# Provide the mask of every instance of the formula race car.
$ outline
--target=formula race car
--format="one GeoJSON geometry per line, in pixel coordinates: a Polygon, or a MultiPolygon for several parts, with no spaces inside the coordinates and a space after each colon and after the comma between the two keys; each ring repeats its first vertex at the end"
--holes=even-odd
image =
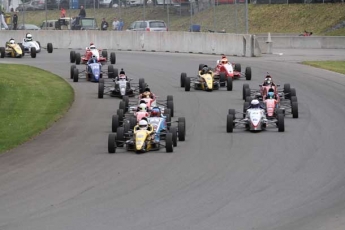
{"type": "MultiPolygon", "coordinates": [[[[251,80],[252,74],[251,67],[246,67],[244,73],[241,72],[241,64],[236,64],[228,62],[226,58],[226,60],[222,59],[223,60],[217,60],[217,64],[214,70],[214,75],[219,77],[220,79],[221,77],[221,75],[224,74],[226,78],[230,78],[237,79],[244,78],[247,80],[251,80]]],[[[198,68],[202,68],[201,66],[198,68]]]]}
{"type": "MultiPolygon", "coordinates": [[[[273,98],[268,98],[263,101],[264,105],[265,105],[266,115],[268,119],[271,118],[277,118],[278,113],[282,113],[285,117],[285,115],[292,115],[293,118],[298,118],[298,105],[297,98],[296,96],[292,96],[290,100],[291,101],[286,100],[282,100],[278,101],[277,99],[273,98]]],[[[244,102],[247,103],[249,107],[249,102],[244,102]]]]}
{"type": "Polygon", "coordinates": [[[290,84],[286,84],[285,83],[283,89],[279,89],[280,85],[279,84],[267,85],[259,85],[259,89],[255,90],[256,89],[250,89],[249,85],[247,84],[243,84],[242,95],[244,100],[248,102],[249,102],[254,98],[259,100],[262,101],[267,97],[267,94],[270,89],[273,89],[274,93],[274,94],[278,100],[284,99],[288,99],[290,100],[292,96],[296,96],[296,91],[295,89],[290,87],[290,84]]]}
{"type": "Polygon", "coordinates": [[[174,106],[173,97],[172,95],[168,95],[166,100],[162,99],[157,99],[156,95],[152,98],[147,96],[148,97],[139,97],[142,95],[146,93],[144,91],[138,98],[131,101],[130,101],[128,97],[123,97],[123,99],[120,103],[119,105],[119,109],[123,109],[127,114],[127,112],[132,113],[136,112],[138,109],[139,104],[143,102],[146,104],[147,108],[147,112],[151,111],[153,107],[158,107],[161,111],[161,113],[165,113],[165,109],[169,109],[171,118],[172,117],[174,117],[174,106]]]}
{"type": "Polygon", "coordinates": [[[78,82],[80,78],[83,78],[87,80],[85,81],[95,82],[99,82],[99,80],[107,75],[108,75],[108,78],[115,78],[118,74],[117,75],[118,70],[113,67],[112,65],[108,65],[108,71],[102,71],[102,65],[99,63],[90,63],[86,65],[85,69],[81,70],[80,70],[75,66],[77,65],[71,65],[70,70],[70,77],[74,82],[78,82]]]}
{"type": "Polygon", "coordinates": [[[220,89],[220,87],[225,86],[227,87],[227,91],[232,91],[232,78],[226,78],[223,74],[218,77],[215,77],[213,71],[207,65],[201,64],[200,63],[199,68],[203,66],[201,70],[199,70],[197,77],[187,77],[187,73],[181,73],[180,82],[180,86],[185,88],[185,91],[190,91],[191,86],[192,87],[196,90],[200,90],[211,91],[220,89]]]}
{"type": "MultiPolygon", "coordinates": [[[[24,52],[27,53],[31,53],[31,50],[34,49],[36,50],[36,53],[42,52],[41,51],[42,48],[40,42],[36,41],[27,41],[27,40],[25,37],[22,42],[23,43],[18,43],[19,45],[24,47],[24,52]]],[[[53,47],[52,43],[47,43],[47,49],[48,53],[52,53],[53,51],[53,47]]]]}
{"type": "MultiPolygon", "coordinates": [[[[22,51],[24,51],[24,47],[16,43],[12,43],[6,42],[6,47],[0,47],[0,57],[2,58],[7,57],[20,58],[24,56],[26,54],[22,51]]],[[[32,58],[36,58],[36,49],[32,48],[30,52],[32,58]]]]}
{"type": "Polygon", "coordinates": [[[123,127],[119,127],[116,133],[109,134],[108,139],[108,153],[115,153],[118,147],[125,147],[127,151],[133,151],[137,153],[144,153],[150,151],[156,151],[162,149],[160,148],[165,146],[166,152],[173,152],[173,133],[166,133],[165,138],[165,143],[161,140],[155,131],[151,130],[146,130],[136,129],[138,127],[137,125],[135,130],[125,133],[123,127]]]}
{"type": "MultiPolygon", "coordinates": [[[[96,60],[102,64],[106,64],[108,61],[108,55],[107,50],[103,50],[94,48],[90,46],[91,47],[86,47],[86,49],[85,54],[81,56],[81,54],[74,51],[70,51],[70,62],[78,65],[81,64],[85,64],[94,56],[98,59],[96,60]]],[[[116,57],[115,52],[111,52],[110,57],[110,62],[111,64],[115,64],[116,62],[116,57]]]]}
{"type": "Polygon", "coordinates": [[[254,131],[259,131],[266,130],[269,128],[278,128],[278,132],[285,132],[284,118],[284,114],[280,113],[277,114],[276,118],[273,117],[268,120],[265,115],[265,110],[261,108],[246,108],[245,113],[241,113],[245,118],[235,118],[236,111],[233,109],[229,109],[227,119],[226,129],[228,133],[232,133],[234,128],[245,128],[245,130],[254,131]]]}
{"type": "Polygon", "coordinates": [[[105,94],[110,96],[113,97],[119,97],[121,98],[125,96],[133,97],[137,94],[141,93],[145,89],[146,85],[144,78],[140,78],[138,83],[132,83],[133,79],[126,77],[128,76],[121,77],[123,76],[117,76],[117,69],[115,69],[114,72],[115,78],[110,81],[106,80],[102,78],[99,81],[98,94],[98,98],[102,98],[105,94]]]}

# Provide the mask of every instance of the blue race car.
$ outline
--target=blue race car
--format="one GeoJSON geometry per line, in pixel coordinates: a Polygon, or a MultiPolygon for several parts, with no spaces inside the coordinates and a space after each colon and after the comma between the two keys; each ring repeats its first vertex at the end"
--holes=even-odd
{"type": "Polygon", "coordinates": [[[112,65],[108,65],[108,72],[102,71],[102,64],[98,63],[88,63],[86,66],[85,70],[80,70],[75,66],[77,65],[72,65],[70,69],[70,77],[74,82],[78,82],[80,77],[81,78],[85,78],[87,82],[88,81],[93,82],[99,82],[99,79],[106,75],[110,78],[114,78],[118,74],[118,70],[113,67],[112,65]]]}

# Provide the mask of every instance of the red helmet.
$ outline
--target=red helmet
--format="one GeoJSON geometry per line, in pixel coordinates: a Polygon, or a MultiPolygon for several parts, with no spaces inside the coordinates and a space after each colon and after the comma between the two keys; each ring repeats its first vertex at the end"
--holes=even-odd
{"type": "Polygon", "coordinates": [[[223,59],[222,57],[221,63],[223,64],[227,64],[228,62],[228,60],[225,56],[223,59]]]}
{"type": "Polygon", "coordinates": [[[91,41],[90,46],[95,44],[92,42],[91,41]]]}

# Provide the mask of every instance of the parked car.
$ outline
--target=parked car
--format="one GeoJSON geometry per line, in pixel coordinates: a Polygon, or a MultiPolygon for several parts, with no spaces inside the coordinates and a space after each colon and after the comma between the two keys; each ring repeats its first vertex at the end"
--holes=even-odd
{"type": "Polygon", "coordinates": [[[19,24],[17,27],[18,30],[41,30],[41,28],[35,25],[31,24],[19,24]]]}
{"type": "Polygon", "coordinates": [[[35,0],[36,1],[31,1],[26,3],[20,4],[19,5],[16,9],[16,11],[28,11],[43,10],[45,9],[45,5],[44,2],[42,2],[35,0]]]}
{"type": "Polygon", "coordinates": [[[137,21],[133,22],[127,30],[128,31],[169,31],[165,22],[160,20],[148,20],[146,21],[137,21]]]}

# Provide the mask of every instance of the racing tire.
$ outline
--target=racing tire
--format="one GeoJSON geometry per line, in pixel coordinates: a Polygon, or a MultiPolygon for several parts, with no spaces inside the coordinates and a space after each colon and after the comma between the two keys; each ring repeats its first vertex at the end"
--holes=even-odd
{"type": "Polygon", "coordinates": [[[242,97],[243,101],[244,99],[245,101],[246,95],[245,89],[248,88],[249,88],[249,84],[243,84],[242,97]]]}
{"type": "Polygon", "coordinates": [[[246,99],[246,98],[251,96],[251,92],[250,88],[245,88],[244,91],[244,97],[245,95],[244,100],[246,99]]]}
{"type": "Polygon", "coordinates": [[[75,57],[75,61],[76,65],[79,65],[81,62],[81,57],[80,53],[76,53],[75,57]]]}
{"type": "Polygon", "coordinates": [[[139,92],[142,93],[143,93],[146,87],[145,79],[143,78],[139,78],[139,92]]]}
{"type": "Polygon", "coordinates": [[[122,109],[118,109],[117,112],[118,117],[119,115],[119,120],[120,124],[123,123],[124,119],[124,110],[122,109]]]}
{"type": "Polygon", "coordinates": [[[116,132],[118,127],[120,126],[119,117],[118,115],[113,115],[112,118],[112,132],[116,132]]]}
{"type": "Polygon", "coordinates": [[[220,73],[219,78],[220,86],[225,86],[225,84],[227,80],[225,73],[221,72],[223,73],[220,73]]]}
{"type": "Polygon", "coordinates": [[[108,65],[108,78],[115,78],[115,76],[114,67],[112,65],[108,65]]]}
{"type": "Polygon", "coordinates": [[[232,91],[233,87],[233,79],[230,77],[228,77],[227,80],[227,91],[232,91]]]}
{"type": "Polygon", "coordinates": [[[167,97],[167,101],[173,101],[173,95],[168,95],[167,97]]]}
{"type": "Polygon", "coordinates": [[[291,89],[290,84],[286,83],[288,84],[284,84],[283,93],[284,91],[284,98],[286,99],[290,99],[290,93],[291,89]]]}
{"type": "Polygon", "coordinates": [[[79,78],[79,71],[76,67],[73,71],[74,71],[73,76],[73,82],[78,82],[79,78]]]}
{"type": "Polygon", "coordinates": [[[167,133],[165,139],[165,144],[166,152],[168,153],[173,152],[173,140],[172,133],[167,133]]]}
{"type": "MultiPolygon", "coordinates": [[[[52,43],[49,43],[47,44],[47,51],[48,51],[48,53],[53,53],[53,46],[52,43]]],[[[40,45],[40,44],[39,45],[40,45]]],[[[41,46],[40,46],[41,47],[41,46]]]]}
{"type": "Polygon", "coordinates": [[[250,103],[252,101],[252,97],[251,96],[247,96],[245,100],[245,102],[249,102],[250,103]]]}
{"type": "Polygon", "coordinates": [[[126,105],[124,101],[120,101],[119,105],[119,109],[123,109],[121,110],[126,111],[126,105]]]}
{"type": "Polygon", "coordinates": [[[238,72],[241,72],[241,64],[237,63],[236,63],[234,67],[234,70],[238,72]]]}
{"type": "Polygon", "coordinates": [[[175,127],[171,127],[169,131],[171,131],[169,132],[173,134],[172,135],[173,147],[176,147],[177,145],[177,128],[175,127]]]}
{"type": "Polygon", "coordinates": [[[292,102],[291,106],[291,110],[293,118],[298,118],[298,105],[297,100],[296,102],[292,102]]]}
{"type": "Polygon", "coordinates": [[[245,72],[245,76],[246,80],[251,80],[252,76],[252,74],[251,67],[246,67],[245,72]]]}
{"type": "Polygon", "coordinates": [[[243,118],[247,117],[246,116],[247,107],[248,109],[250,105],[250,103],[248,102],[244,102],[243,107],[243,118]]]}
{"type": "Polygon", "coordinates": [[[198,71],[201,71],[202,69],[205,65],[206,64],[199,64],[199,68],[198,71]]]}
{"type": "Polygon", "coordinates": [[[125,105],[125,112],[128,112],[129,102],[129,97],[127,96],[123,96],[122,101],[124,101],[125,105]]]}
{"type": "Polygon", "coordinates": [[[130,130],[133,130],[136,124],[137,124],[137,120],[136,117],[132,116],[129,118],[130,130]]]}
{"type": "Polygon", "coordinates": [[[179,141],[185,141],[186,130],[185,119],[184,117],[180,117],[179,119],[178,117],[178,137],[179,141]]]}
{"type": "Polygon", "coordinates": [[[164,115],[165,115],[169,114],[170,116],[171,111],[170,113],[170,109],[165,109],[164,111],[164,115]]]}
{"type": "Polygon", "coordinates": [[[117,144],[116,146],[117,135],[116,133],[112,133],[108,135],[108,153],[111,154],[116,152],[116,150],[117,144]]]}
{"type": "Polygon", "coordinates": [[[173,117],[174,117],[174,105],[173,101],[167,101],[167,108],[170,109],[170,116],[173,117]]]}
{"type": "Polygon", "coordinates": [[[76,59],[76,55],[75,51],[70,51],[70,63],[75,63],[76,59]]]}
{"type": "Polygon", "coordinates": [[[31,47],[30,52],[31,58],[36,58],[36,56],[37,52],[35,47],[31,47]]]}
{"type": "Polygon", "coordinates": [[[108,59],[107,52],[106,50],[102,50],[102,57],[106,58],[107,59],[108,59]]]}
{"type": "Polygon", "coordinates": [[[165,117],[166,115],[166,121],[168,129],[170,129],[171,125],[171,118],[170,114],[166,114],[165,117]]]}
{"type": "Polygon", "coordinates": [[[291,102],[298,102],[297,99],[297,97],[296,96],[292,96],[290,100],[291,104],[293,103],[291,102]]]}
{"type": "Polygon", "coordinates": [[[228,112],[228,114],[232,114],[235,120],[235,112],[236,114],[235,109],[229,109],[228,112]]]}
{"type": "Polygon", "coordinates": [[[71,65],[70,70],[70,79],[73,79],[74,74],[74,70],[76,67],[76,65],[71,65]]]}
{"type": "Polygon", "coordinates": [[[124,128],[124,132],[125,136],[129,134],[128,133],[130,129],[130,124],[128,122],[124,122],[123,126],[124,128]]]}
{"type": "Polygon", "coordinates": [[[180,85],[181,87],[185,87],[185,79],[187,76],[187,74],[185,73],[181,73],[180,80],[180,85]]]}
{"type": "Polygon", "coordinates": [[[282,114],[278,114],[277,116],[277,120],[278,132],[284,132],[285,130],[284,119],[284,115],[282,114]]]}
{"type": "Polygon", "coordinates": [[[5,56],[5,48],[4,47],[0,47],[0,58],[4,58],[5,56]]]}
{"type": "Polygon", "coordinates": [[[125,136],[124,127],[118,127],[117,130],[116,135],[117,133],[117,141],[116,145],[120,147],[123,147],[125,139],[125,136]]]}
{"type": "Polygon", "coordinates": [[[110,57],[111,64],[116,64],[116,56],[115,52],[111,52],[110,57]]]}
{"type": "Polygon", "coordinates": [[[104,94],[104,79],[100,79],[98,85],[98,98],[103,98],[104,94]]]}
{"type": "Polygon", "coordinates": [[[189,77],[186,77],[185,80],[185,91],[190,91],[190,85],[191,81],[189,77]]]}
{"type": "Polygon", "coordinates": [[[234,118],[232,114],[228,114],[227,117],[227,133],[231,133],[233,132],[234,122],[234,118]]]}
{"type": "Polygon", "coordinates": [[[291,88],[290,91],[290,101],[292,97],[295,96],[296,98],[296,89],[295,88],[291,88]]]}
{"type": "Polygon", "coordinates": [[[276,114],[283,114],[284,116],[284,110],[282,109],[276,109],[276,114]]]}

